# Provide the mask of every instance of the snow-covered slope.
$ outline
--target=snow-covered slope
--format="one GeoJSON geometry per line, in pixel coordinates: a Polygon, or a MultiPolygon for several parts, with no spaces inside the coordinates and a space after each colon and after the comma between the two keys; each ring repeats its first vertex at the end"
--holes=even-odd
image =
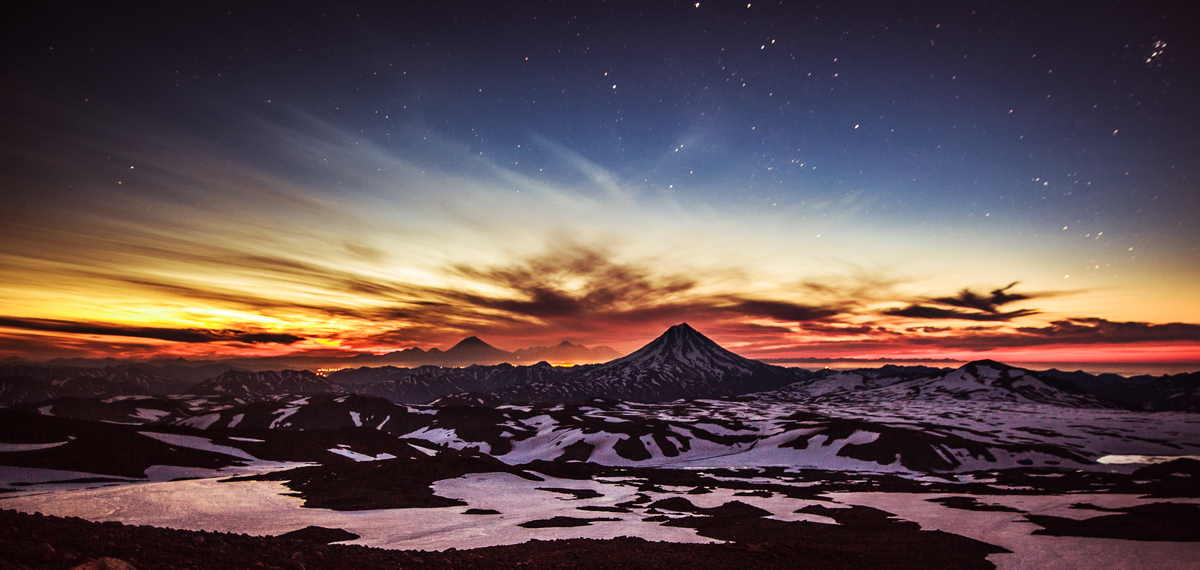
{"type": "Polygon", "coordinates": [[[104,418],[122,423],[137,423],[142,430],[158,426],[190,428],[229,435],[282,431],[368,430],[387,437],[419,439],[458,449],[475,448],[513,466],[538,461],[580,461],[609,465],[697,467],[779,467],[917,474],[954,473],[1021,467],[1107,470],[1095,460],[1106,455],[1186,455],[1200,448],[1200,415],[1180,412],[1140,412],[1099,408],[1073,408],[1035,403],[977,400],[882,401],[863,404],[840,402],[813,403],[775,395],[643,404],[600,399],[567,404],[513,405],[476,405],[457,397],[443,405],[405,405],[357,395],[284,396],[247,403],[227,396],[149,397],[96,400],[85,410],[77,400],[51,402],[32,411],[46,416],[104,418]]]}
{"type": "Polygon", "coordinates": [[[464,368],[449,368],[426,366],[413,369],[398,369],[386,380],[362,386],[355,390],[362,394],[382,397],[394,402],[407,403],[427,403],[449,395],[470,392],[488,392],[514,385],[533,383],[555,383],[563,377],[565,372],[546,363],[542,362],[531,366],[515,366],[508,364],[489,366],[474,365],[464,368]]]}
{"type": "Polygon", "coordinates": [[[899,367],[836,372],[791,384],[778,390],[778,395],[807,401],[859,403],[903,401],[976,401],[1049,404],[1058,406],[1093,408],[1114,407],[1073,384],[1031,371],[1013,367],[990,360],[982,360],[969,363],[953,371],[926,368],[913,370],[899,367]]]}
{"type": "Polygon", "coordinates": [[[188,393],[202,395],[223,395],[252,400],[259,400],[271,395],[288,394],[347,393],[346,388],[312,372],[292,370],[255,372],[236,370],[232,370],[195,386],[188,393]]]}
{"type": "Polygon", "coordinates": [[[20,403],[37,401],[60,397],[74,397],[103,398],[122,395],[141,395],[170,393],[177,387],[177,383],[133,366],[111,366],[100,368],[58,367],[22,365],[0,367],[0,406],[8,406],[20,403]]]}

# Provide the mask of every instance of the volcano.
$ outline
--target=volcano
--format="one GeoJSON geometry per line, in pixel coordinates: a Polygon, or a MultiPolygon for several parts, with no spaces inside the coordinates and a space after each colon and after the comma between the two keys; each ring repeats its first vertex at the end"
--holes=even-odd
{"type": "Polygon", "coordinates": [[[807,378],[812,373],[799,369],[788,369],[745,358],[728,351],[684,322],[671,327],[660,336],[632,354],[601,365],[582,367],[566,375],[560,382],[523,384],[498,391],[504,400],[536,402],[584,400],[592,398],[607,398],[645,402],[656,402],[687,398],[710,398],[770,390],[807,378]]]}

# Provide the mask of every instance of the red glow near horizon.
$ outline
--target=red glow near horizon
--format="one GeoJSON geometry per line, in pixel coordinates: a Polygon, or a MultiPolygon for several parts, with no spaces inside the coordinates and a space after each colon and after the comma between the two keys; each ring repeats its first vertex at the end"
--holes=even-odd
{"type": "MultiPolygon", "coordinates": [[[[856,361],[871,367],[870,362],[961,362],[989,359],[1016,365],[1047,366],[1069,363],[1096,370],[1146,373],[1165,370],[1180,371],[1200,368],[1200,342],[1159,342],[1063,344],[972,350],[914,346],[905,342],[877,342],[868,350],[861,349],[856,342],[829,342],[799,347],[795,350],[754,351],[754,345],[770,346],[770,340],[786,344],[787,338],[776,339],[757,337],[758,343],[729,347],[734,352],[750,358],[786,363],[790,359],[795,359],[794,365],[823,362],[856,361]]],[[[273,344],[253,345],[224,342],[193,344],[146,339],[118,338],[104,336],[18,331],[11,331],[0,338],[13,338],[14,334],[37,337],[34,343],[43,346],[43,352],[28,354],[35,360],[67,357],[132,359],[137,360],[182,358],[194,361],[247,358],[296,357],[312,357],[332,360],[364,354],[380,355],[412,347],[383,347],[369,351],[330,347],[322,344],[305,341],[291,345],[273,344]]],[[[509,351],[536,345],[549,346],[557,342],[544,342],[520,345],[521,340],[497,336],[484,341],[509,351]]],[[[620,352],[629,353],[653,339],[655,335],[633,341],[634,347],[620,352]]],[[[739,344],[732,335],[724,334],[715,339],[718,343],[739,344]]],[[[419,347],[448,349],[460,339],[438,345],[419,347]]],[[[588,362],[556,361],[555,366],[569,366],[588,362]]],[[[19,354],[0,355],[7,358],[26,356],[19,354]]],[[[576,342],[593,347],[599,343],[576,342]]]]}

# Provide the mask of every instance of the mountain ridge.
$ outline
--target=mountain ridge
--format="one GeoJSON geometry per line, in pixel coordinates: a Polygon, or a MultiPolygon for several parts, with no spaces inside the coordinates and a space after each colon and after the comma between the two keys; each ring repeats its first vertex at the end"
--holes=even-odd
{"type": "MultiPolygon", "coordinates": [[[[585,401],[594,398],[647,402],[728,397],[769,392],[772,398],[831,403],[982,400],[1049,404],[1068,407],[1200,411],[1200,373],[1126,378],[1109,374],[1094,376],[1082,372],[1032,371],[985,359],[974,361],[955,369],[891,365],[870,369],[808,371],[800,368],[785,368],[740,356],[724,348],[685,323],[680,322],[629,355],[598,364],[559,368],[544,360],[533,364],[501,364],[458,367],[427,365],[413,368],[389,366],[349,368],[320,373],[303,370],[250,371],[209,364],[194,366],[185,361],[172,361],[164,366],[112,365],[101,368],[51,367],[20,363],[0,364],[0,407],[65,397],[94,398],[188,393],[238,395],[252,400],[283,394],[358,394],[382,397],[397,403],[420,404],[464,393],[477,394],[484,399],[516,403],[585,401]],[[186,380],[222,369],[224,373],[199,383],[186,380]]],[[[447,351],[433,349],[423,354],[472,354],[481,358],[506,353],[476,337],[468,337],[447,351]]],[[[583,348],[565,341],[550,348],[573,350],[583,348]]]]}

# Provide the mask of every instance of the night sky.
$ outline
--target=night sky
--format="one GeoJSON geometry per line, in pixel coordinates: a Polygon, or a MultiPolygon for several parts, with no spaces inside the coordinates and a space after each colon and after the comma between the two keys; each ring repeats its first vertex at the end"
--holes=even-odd
{"type": "Polygon", "coordinates": [[[566,341],[630,351],[684,320],[733,351],[755,358],[995,359],[1013,363],[1091,363],[1094,368],[1200,368],[1200,3],[1190,2],[820,3],[774,2],[609,2],[267,3],[41,4],[5,19],[0,153],[0,358],[234,356],[382,352],[415,346],[444,348],[471,334],[507,350],[566,341]]]}

